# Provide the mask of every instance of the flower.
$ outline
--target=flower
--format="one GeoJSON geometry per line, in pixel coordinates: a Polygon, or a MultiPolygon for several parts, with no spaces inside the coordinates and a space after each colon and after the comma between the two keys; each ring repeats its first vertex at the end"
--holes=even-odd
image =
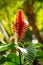
{"type": "Polygon", "coordinates": [[[19,38],[23,38],[24,37],[24,33],[25,33],[28,26],[28,22],[24,20],[23,11],[22,10],[18,10],[17,14],[16,15],[16,22],[14,24],[13,28],[14,30],[17,34],[19,38]]]}

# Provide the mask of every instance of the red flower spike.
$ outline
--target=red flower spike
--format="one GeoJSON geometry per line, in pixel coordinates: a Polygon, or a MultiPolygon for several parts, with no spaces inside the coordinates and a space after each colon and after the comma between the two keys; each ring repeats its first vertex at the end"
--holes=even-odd
{"type": "Polygon", "coordinates": [[[18,10],[17,14],[16,15],[16,21],[13,28],[14,28],[14,30],[18,35],[19,38],[23,38],[24,37],[24,33],[25,33],[28,26],[28,22],[25,21],[24,18],[22,10],[18,10]]]}

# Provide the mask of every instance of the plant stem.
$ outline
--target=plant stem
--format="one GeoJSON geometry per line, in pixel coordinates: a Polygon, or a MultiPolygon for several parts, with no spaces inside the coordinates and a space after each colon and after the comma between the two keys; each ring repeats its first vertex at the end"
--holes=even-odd
{"type": "Polygon", "coordinates": [[[19,53],[20,65],[21,65],[21,51],[19,49],[19,53]]]}

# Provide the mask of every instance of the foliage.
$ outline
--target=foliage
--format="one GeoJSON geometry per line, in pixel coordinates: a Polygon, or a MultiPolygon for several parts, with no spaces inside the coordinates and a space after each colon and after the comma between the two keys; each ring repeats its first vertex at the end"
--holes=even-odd
{"type": "MultiPolygon", "coordinates": [[[[38,46],[40,46],[41,47],[41,45],[38,45],[38,46],[35,45],[33,45],[29,43],[29,47],[26,48],[27,51],[28,52],[23,54],[23,55],[21,55],[21,63],[25,65],[24,60],[24,58],[27,65],[29,63],[29,65],[32,65],[33,62],[34,62],[35,58],[37,58],[38,60],[40,60],[41,64],[43,60],[43,51],[39,50],[39,47],[38,46]],[[40,53],[42,53],[40,54],[40,53]],[[35,46],[36,46],[36,47],[35,46]],[[38,48],[38,49],[37,48],[38,48]],[[42,60],[42,61],[41,60],[42,60]]],[[[13,52],[13,53],[8,54],[6,57],[5,56],[2,56],[0,55],[0,65],[2,64],[3,65],[5,64],[5,65],[8,64],[9,65],[9,64],[12,65],[13,64],[19,65],[20,62],[20,59],[19,56],[16,56],[16,53],[13,52]]],[[[0,46],[0,53],[4,54],[2,52],[4,52],[6,50],[8,51],[9,49],[14,49],[15,50],[15,45],[14,44],[6,44],[6,45],[2,45],[0,46]]],[[[26,43],[27,44],[27,43],[26,43]]],[[[28,45],[27,45],[28,46],[28,45]]],[[[22,53],[23,53],[23,52],[22,53]]]]}
{"type": "Polygon", "coordinates": [[[27,54],[25,56],[26,60],[28,61],[29,65],[33,65],[32,64],[35,59],[36,55],[36,48],[35,50],[34,46],[30,45],[27,49],[27,54]]]}

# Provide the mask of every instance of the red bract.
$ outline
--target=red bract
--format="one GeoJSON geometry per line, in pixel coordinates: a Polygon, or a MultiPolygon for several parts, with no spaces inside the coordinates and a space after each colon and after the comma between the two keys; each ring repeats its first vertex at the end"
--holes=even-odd
{"type": "Polygon", "coordinates": [[[24,36],[24,34],[28,26],[28,25],[24,20],[24,18],[22,10],[18,10],[18,11],[16,15],[16,21],[13,28],[14,28],[14,30],[18,35],[19,38],[23,38],[24,36]]]}

